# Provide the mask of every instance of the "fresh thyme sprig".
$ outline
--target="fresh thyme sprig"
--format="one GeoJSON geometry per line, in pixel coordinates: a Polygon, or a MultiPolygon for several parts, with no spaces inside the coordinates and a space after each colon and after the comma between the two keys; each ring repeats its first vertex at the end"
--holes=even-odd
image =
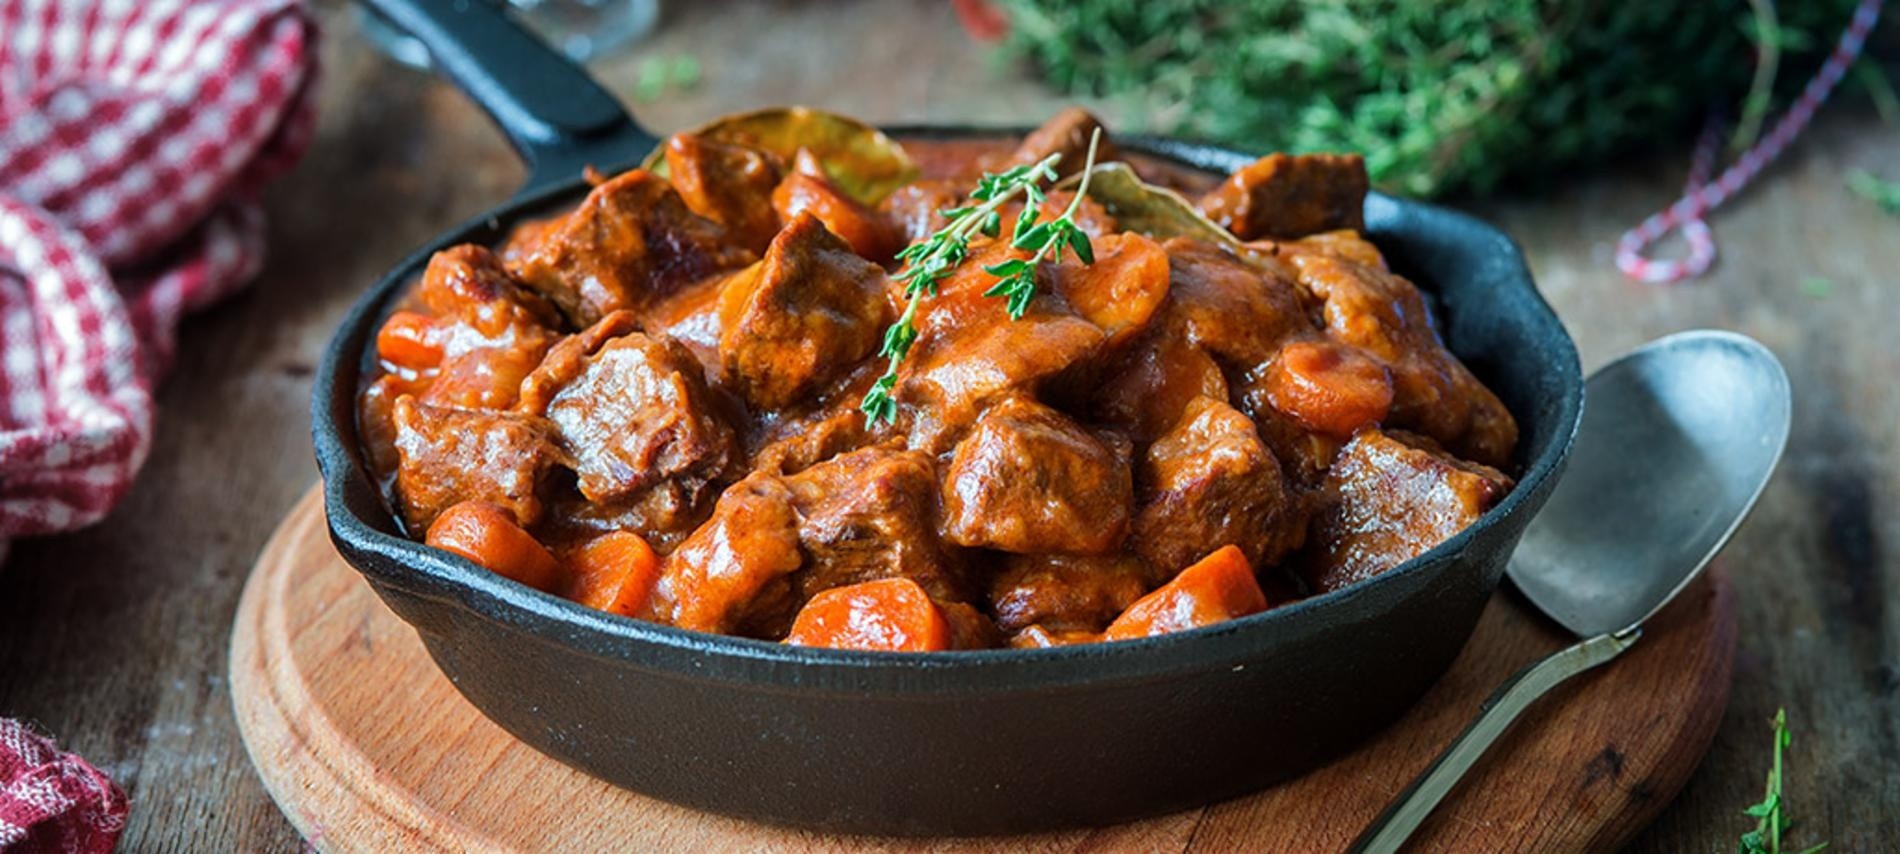
{"type": "Polygon", "coordinates": [[[1058,218],[1038,224],[1039,210],[1035,204],[1027,205],[1016,223],[1012,240],[1013,248],[1034,251],[1030,259],[1010,259],[983,269],[999,280],[984,295],[1005,298],[1007,311],[1012,320],[1020,319],[1027,309],[1035,293],[1035,270],[1045,258],[1053,262],[1060,262],[1063,245],[1068,245],[1085,264],[1093,264],[1094,258],[1088,235],[1074,222],[1073,217],[1087,192],[1100,135],[1099,130],[1092,136],[1081,181],[1071,202],[1058,218]]]}
{"type": "Polygon", "coordinates": [[[983,268],[1000,279],[984,295],[1006,297],[1006,308],[1012,320],[1021,318],[1034,295],[1034,269],[1046,256],[1059,261],[1062,245],[1069,245],[1086,264],[1094,261],[1087,235],[1072,220],[1086,193],[1100,137],[1099,129],[1092,135],[1081,183],[1071,203],[1057,219],[1039,223],[1039,206],[1047,197],[1042,184],[1054,185],[1059,152],[1038,162],[983,175],[971,195],[971,205],[939,211],[950,223],[925,239],[909,245],[895,257],[906,265],[894,278],[904,284],[907,303],[898,320],[885,330],[879,355],[887,360],[887,370],[875,381],[859,406],[870,424],[894,422],[897,407],[893,396],[899,364],[917,339],[916,314],[921,298],[938,294],[939,283],[968,257],[969,241],[979,234],[997,239],[1001,231],[1000,208],[1020,195],[1026,202],[1012,229],[1011,246],[1036,252],[1030,260],[1015,259],[983,268]]]}
{"type": "MultiPolygon", "coordinates": [[[[1774,736],[1772,765],[1767,777],[1764,797],[1762,801],[1745,809],[1744,814],[1759,819],[1755,829],[1742,834],[1738,848],[1739,854],[1781,854],[1782,835],[1789,823],[1783,808],[1783,751],[1792,741],[1787,727],[1785,710],[1778,710],[1773,722],[1774,736]]],[[[1812,854],[1827,848],[1827,842],[1803,850],[1800,854],[1812,854]]]]}

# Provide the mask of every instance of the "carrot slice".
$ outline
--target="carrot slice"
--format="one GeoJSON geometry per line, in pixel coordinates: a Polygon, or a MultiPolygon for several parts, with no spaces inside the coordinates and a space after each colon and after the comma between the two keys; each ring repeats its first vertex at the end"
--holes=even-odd
{"type": "Polygon", "coordinates": [[[814,596],[799,613],[785,642],[794,645],[877,651],[928,651],[952,649],[952,628],[939,608],[918,584],[905,578],[889,578],[829,589],[814,596]]]}
{"type": "Polygon", "coordinates": [[[566,554],[567,584],[563,592],[564,597],[595,609],[632,617],[645,605],[659,579],[660,560],[645,539],[632,531],[615,531],[591,539],[566,554]]]}
{"type": "Polygon", "coordinates": [[[386,321],[377,334],[377,351],[382,360],[398,367],[414,370],[423,370],[439,366],[444,354],[434,320],[428,316],[412,311],[396,311],[386,321]]]}
{"type": "Polygon", "coordinates": [[[1274,360],[1265,379],[1268,399],[1274,408],[1290,416],[1310,430],[1339,437],[1349,437],[1359,429],[1376,424],[1386,418],[1395,394],[1389,370],[1359,349],[1336,341],[1299,341],[1286,345],[1274,360]]]}
{"type": "Polygon", "coordinates": [[[425,536],[425,544],[458,554],[500,575],[541,590],[550,591],[558,586],[562,578],[562,568],[554,556],[518,523],[511,511],[494,504],[477,501],[463,501],[443,512],[430,526],[425,536]]]}
{"type": "Polygon", "coordinates": [[[794,172],[785,176],[772,193],[772,205],[783,222],[790,223],[799,213],[808,211],[823,223],[826,228],[850,245],[855,254],[881,263],[891,259],[897,249],[895,233],[879,214],[846,195],[827,179],[802,172],[794,172]]]}
{"type": "Polygon", "coordinates": [[[1103,640],[1118,640],[1160,635],[1214,624],[1268,609],[1268,603],[1244,554],[1235,546],[1227,544],[1182,571],[1172,580],[1134,603],[1105,630],[1103,640]]]}

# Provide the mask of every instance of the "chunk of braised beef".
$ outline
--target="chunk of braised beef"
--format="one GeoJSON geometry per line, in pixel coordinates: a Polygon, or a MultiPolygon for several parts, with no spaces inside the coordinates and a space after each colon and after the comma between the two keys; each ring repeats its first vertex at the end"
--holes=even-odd
{"type": "Polygon", "coordinates": [[[981,245],[964,264],[941,282],[938,295],[925,301],[918,316],[919,337],[900,366],[897,398],[910,415],[910,446],[936,454],[948,450],[990,402],[1014,394],[1031,394],[1098,356],[1107,337],[1100,328],[1079,316],[1047,283],[1047,268],[1038,271],[1038,293],[1023,316],[1012,321],[1001,298],[984,295],[996,279],[981,268],[1021,255],[1000,241],[981,245]]]}
{"type": "Polygon", "coordinates": [[[896,235],[906,245],[923,240],[948,225],[950,220],[942,216],[941,211],[963,206],[968,186],[962,182],[946,179],[923,179],[897,188],[879,204],[879,211],[893,228],[896,235]]]}
{"type": "Polygon", "coordinates": [[[1173,238],[1162,244],[1169,258],[1170,284],[1163,322],[1175,324],[1185,338],[1228,365],[1243,371],[1270,360],[1286,341],[1311,334],[1315,328],[1299,285],[1290,277],[1279,274],[1279,265],[1250,264],[1217,245],[1189,238],[1173,238]]]}
{"type": "Polygon", "coordinates": [[[417,290],[417,298],[433,317],[443,357],[420,397],[429,403],[470,408],[504,409],[515,403],[521,381],[532,371],[557,337],[558,314],[543,300],[517,283],[488,249],[463,244],[432,255],[417,290]]]}
{"type": "Polygon", "coordinates": [[[464,501],[482,501],[506,508],[524,526],[534,525],[543,516],[542,486],[551,469],[565,461],[554,441],[552,428],[544,419],[524,414],[439,406],[404,396],[395,399],[391,416],[397,460],[395,486],[404,525],[419,535],[446,509],[464,501]]]}
{"type": "Polygon", "coordinates": [[[720,352],[723,382],[757,410],[780,410],[804,401],[849,368],[874,353],[892,314],[886,295],[888,280],[882,268],[860,257],[810,213],[800,213],[774,238],[762,262],[749,274],[727,279],[720,298],[720,352]]]}
{"type": "Polygon", "coordinates": [[[799,604],[793,594],[791,577],[804,563],[792,493],[780,478],[757,472],[730,486],[721,494],[708,521],[684,540],[663,562],[659,580],[641,617],[691,630],[774,638],[782,636],[799,604]]]}
{"type": "Polygon", "coordinates": [[[1274,152],[1237,171],[1196,203],[1203,213],[1241,239],[1272,238],[1291,239],[1338,229],[1363,229],[1363,206],[1370,185],[1362,156],[1355,154],[1317,154],[1291,155],[1274,152]]]}
{"type": "Polygon", "coordinates": [[[733,243],[755,253],[763,253],[781,224],[771,205],[772,192],[783,176],[783,165],[775,155],[749,146],[710,139],[687,132],[671,136],[663,146],[668,179],[688,209],[722,226],[733,243]]]}
{"type": "Polygon", "coordinates": [[[946,550],[938,532],[939,507],[936,468],[930,455],[878,446],[843,454],[784,478],[799,514],[798,533],[808,561],[793,582],[800,602],[828,588],[897,576],[915,581],[934,599],[945,602],[969,600],[971,592],[960,559],[946,550]]]}
{"type": "MultiPolygon", "coordinates": [[[[580,492],[590,500],[606,503],[621,502],[659,483],[671,481],[692,494],[727,476],[739,456],[736,438],[702,378],[698,363],[676,341],[630,332],[616,337],[602,337],[590,352],[580,347],[561,362],[549,364],[525,385],[534,391],[522,401],[525,410],[545,415],[554,424],[562,446],[573,458],[580,492]]],[[[627,322],[611,314],[602,325],[627,322]]]]}
{"type": "Polygon", "coordinates": [[[1221,367],[1201,348],[1167,326],[1157,325],[1135,342],[1108,377],[1096,390],[1090,410],[1104,422],[1126,430],[1139,443],[1151,442],[1177,423],[1189,404],[1201,396],[1227,400],[1229,387],[1221,367]]]}
{"type": "Polygon", "coordinates": [[[1329,255],[1304,255],[1291,258],[1303,284],[1324,302],[1323,317],[1330,337],[1355,347],[1383,363],[1390,372],[1393,393],[1388,424],[1428,435],[1461,456],[1489,466],[1505,466],[1517,440],[1517,423],[1499,399],[1444,347],[1422,293],[1403,277],[1329,255]]]}
{"type": "Polygon", "coordinates": [[[1235,390],[1234,403],[1253,420],[1260,437],[1281,464],[1282,471],[1298,489],[1309,490],[1318,488],[1346,439],[1309,430],[1291,417],[1274,408],[1267,396],[1265,383],[1258,377],[1249,377],[1235,390]]]}
{"type": "Polygon", "coordinates": [[[1140,467],[1143,503],[1134,523],[1133,546],[1143,559],[1162,573],[1175,573],[1219,546],[1236,545],[1253,566],[1268,566],[1301,544],[1307,521],[1300,501],[1289,492],[1278,461],[1256,432],[1253,422],[1222,400],[1202,396],[1189,405],[1178,423],[1149,447],[1140,467]]]}
{"type": "Polygon", "coordinates": [[[427,381],[395,374],[383,374],[364,386],[357,398],[358,426],[369,466],[378,482],[386,484],[392,482],[399,460],[395,446],[396,430],[393,419],[394,403],[403,396],[418,394],[427,387],[427,381]]]}
{"type": "Polygon", "coordinates": [[[1505,495],[1513,481],[1494,468],[1467,462],[1419,445],[1427,443],[1374,429],[1360,432],[1341,452],[1328,473],[1326,501],[1314,520],[1312,548],[1303,555],[1302,570],[1311,588],[1323,592],[1368,579],[1423,553],[1467,527],[1505,495]]]}
{"type": "Polygon", "coordinates": [[[945,539],[959,545],[1019,553],[1105,554],[1120,548],[1128,530],[1133,493],[1129,442],[1117,434],[1090,432],[1062,413],[1030,400],[1014,396],[990,406],[956,447],[943,482],[945,539]]]}
{"type": "Polygon", "coordinates": [[[1146,563],[1128,553],[1094,556],[1056,555],[1009,555],[989,585],[989,603],[998,627],[1013,634],[1039,625],[1048,632],[1099,632],[1157,583],[1146,563]]]}
{"type": "Polygon", "coordinates": [[[1267,240],[1249,242],[1247,246],[1253,251],[1288,261],[1298,255],[1324,255],[1351,261],[1381,270],[1389,269],[1382,252],[1359,231],[1350,228],[1313,234],[1296,240],[1279,241],[1267,240]]]}
{"type": "Polygon", "coordinates": [[[733,279],[755,275],[756,263],[745,268],[688,285],[655,304],[640,317],[640,327],[650,334],[663,335],[683,345],[701,365],[702,375],[708,382],[716,385],[720,383],[723,369],[718,348],[723,329],[720,316],[720,297],[726,284],[733,279]]]}
{"type": "Polygon", "coordinates": [[[1120,158],[1103,125],[1093,114],[1079,107],[1070,107],[1062,110],[1025,137],[1007,159],[1009,165],[1034,164],[1053,154],[1062,155],[1055,167],[1058,175],[1064,177],[1079,173],[1085,165],[1092,135],[1099,130],[1103,134],[1097,150],[1096,162],[1106,162],[1120,158]]]}
{"type": "Polygon", "coordinates": [[[512,274],[553,303],[576,325],[588,325],[616,309],[643,310],[695,281],[751,263],[757,255],[735,243],[722,226],[691,211],[670,184],[644,170],[634,169],[596,186],[573,212],[521,234],[505,254],[512,274]]]}
{"type": "Polygon", "coordinates": [[[819,397],[813,405],[789,410],[760,425],[751,437],[751,464],[754,469],[781,474],[793,474],[843,453],[878,444],[894,443],[902,445],[903,423],[869,423],[860,409],[860,403],[883,368],[882,364],[870,360],[861,364],[819,397]]]}

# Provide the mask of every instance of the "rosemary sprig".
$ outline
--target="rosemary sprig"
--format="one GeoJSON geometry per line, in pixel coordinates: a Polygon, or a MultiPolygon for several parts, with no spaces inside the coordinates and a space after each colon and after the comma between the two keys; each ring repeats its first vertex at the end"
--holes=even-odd
{"type": "Polygon", "coordinates": [[[984,295],[1006,297],[1006,308],[1012,320],[1021,318],[1034,295],[1034,267],[1047,256],[1059,261],[1062,244],[1070,246],[1085,263],[1093,263],[1093,254],[1087,236],[1072,219],[1086,193],[1100,137],[1099,128],[1091,139],[1082,181],[1071,203],[1057,219],[1039,223],[1039,205],[1047,198],[1043,184],[1054,185],[1059,152],[1038,162],[983,175],[971,195],[972,204],[939,212],[950,221],[945,227],[899,252],[896,257],[906,265],[894,278],[904,284],[908,303],[897,321],[885,330],[879,355],[887,360],[887,368],[863,398],[860,408],[870,424],[894,422],[897,408],[893,395],[899,364],[916,340],[915,316],[922,297],[937,295],[940,282],[968,257],[969,242],[978,234],[997,239],[1001,231],[1000,208],[1020,195],[1026,202],[1012,229],[1012,246],[1036,252],[1030,260],[1015,259],[983,268],[1000,279],[984,295]]]}
{"type": "MultiPolygon", "coordinates": [[[[1767,776],[1763,801],[1745,808],[1744,814],[1759,819],[1754,830],[1742,834],[1738,848],[1738,854],[1782,854],[1782,834],[1789,824],[1783,808],[1783,751],[1792,741],[1786,722],[1785,709],[1779,709],[1773,721],[1774,737],[1772,766],[1767,776]]],[[[1800,854],[1812,854],[1827,848],[1827,842],[1803,850],[1800,854]]]]}

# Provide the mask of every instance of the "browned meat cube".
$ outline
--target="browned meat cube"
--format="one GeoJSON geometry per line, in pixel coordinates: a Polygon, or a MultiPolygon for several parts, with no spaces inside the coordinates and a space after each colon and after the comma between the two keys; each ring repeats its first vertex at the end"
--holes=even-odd
{"type": "Polygon", "coordinates": [[[1260,439],[1251,420],[1221,400],[1203,397],[1190,404],[1180,421],[1148,449],[1142,469],[1144,503],[1135,521],[1133,544],[1138,553],[1160,573],[1175,573],[1222,545],[1237,545],[1253,566],[1266,567],[1300,544],[1306,524],[1297,502],[1288,492],[1277,460],[1260,439]]]}
{"type": "Polygon", "coordinates": [[[1348,443],[1333,464],[1326,481],[1331,498],[1314,521],[1314,542],[1302,569],[1314,589],[1327,592],[1371,577],[1421,554],[1470,525],[1509,491],[1513,482],[1499,471],[1409,444],[1378,430],[1365,430],[1348,443]]]}
{"type": "Polygon", "coordinates": [[[1139,443],[1151,442],[1172,427],[1180,418],[1188,405],[1201,396],[1226,400],[1229,386],[1219,365],[1206,352],[1177,333],[1158,326],[1136,342],[1108,380],[1097,389],[1091,409],[1101,420],[1127,431],[1139,443]]]}
{"type": "Polygon", "coordinates": [[[1248,264],[1217,245],[1187,238],[1173,238],[1162,244],[1169,255],[1170,287],[1163,322],[1180,324],[1189,340],[1224,362],[1240,370],[1248,370],[1272,358],[1286,340],[1311,333],[1315,329],[1297,283],[1268,267],[1248,264]]]}
{"type": "Polygon", "coordinates": [[[1394,393],[1386,424],[1426,434],[1461,456],[1491,466],[1505,466],[1517,441],[1517,425],[1507,409],[1441,342],[1422,294],[1409,281],[1392,274],[1331,255],[1311,254],[1291,258],[1303,284],[1324,302],[1323,317],[1330,335],[1371,355],[1389,369],[1394,393]]]}
{"type": "Polygon", "coordinates": [[[542,482],[549,470],[562,460],[549,425],[542,418],[512,413],[460,409],[419,402],[405,395],[395,400],[392,417],[397,455],[396,488],[405,525],[419,536],[446,509],[463,501],[483,501],[507,508],[524,527],[535,524],[543,514],[542,482]]]}
{"type": "Polygon", "coordinates": [[[1287,260],[1299,255],[1326,255],[1351,261],[1381,270],[1387,270],[1388,266],[1381,251],[1357,230],[1343,229],[1313,234],[1296,240],[1284,241],[1263,240],[1247,243],[1248,247],[1257,252],[1287,260]]]}
{"type": "Polygon", "coordinates": [[[717,501],[711,518],[664,560],[659,581],[642,614],[643,618],[692,630],[771,637],[782,634],[797,606],[789,577],[803,565],[792,493],[779,478],[761,473],[749,476],[728,488],[717,501]]]}
{"type": "Polygon", "coordinates": [[[1064,177],[1080,172],[1084,168],[1091,137],[1096,130],[1103,130],[1103,135],[1097,151],[1097,163],[1120,158],[1098,118],[1080,107],[1070,107],[1062,110],[1024,138],[1007,160],[1011,165],[1036,163],[1052,154],[1063,155],[1055,167],[1058,174],[1064,177]]]}
{"type": "Polygon", "coordinates": [[[935,599],[947,602],[970,598],[959,562],[946,552],[937,531],[938,506],[936,473],[932,457],[918,452],[871,447],[844,454],[784,479],[799,513],[799,537],[809,561],[795,581],[799,602],[832,587],[897,576],[915,581],[935,599]]]}
{"type": "Polygon", "coordinates": [[[883,369],[883,364],[874,361],[863,363],[819,397],[815,404],[782,413],[779,418],[762,424],[752,435],[752,468],[783,474],[793,474],[838,455],[872,445],[889,443],[902,434],[903,424],[869,423],[859,408],[864,396],[883,369]]]}
{"type": "MultiPolygon", "coordinates": [[[[526,385],[533,393],[524,396],[523,408],[535,412],[540,405],[557,429],[562,446],[574,458],[580,492],[592,501],[609,503],[628,499],[643,490],[669,480],[693,496],[708,484],[727,476],[739,456],[736,440],[703,382],[698,364],[683,347],[668,339],[633,333],[607,339],[585,356],[573,353],[557,364],[555,356],[526,385]]],[[[615,323],[616,315],[610,315],[603,325],[615,323]]]]}
{"type": "Polygon", "coordinates": [[[503,409],[514,404],[522,380],[533,370],[557,336],[558,315],[550,305],[512,279],[489,249],[463,244],[434,254],[426,268],[416,296],[434,317],[443,356],[436,374],[421,397],[427,402],[469,408],[503,409]]]}
{"type": "Polygon", "coordinates": [[[948,225],[948,220],[941,215],[940,211],[961,206],[965,200],[966,187],[963,183],[946,179],[925,179],[899,187],[880,203],[879,211],[893,227],[898,237],[906,244],[920,241],[948,225]]]}
{"type": "Polygon", "coordinates": [[[1152,588],[1151,570],[1138,558],[1125,553],[1105,556],[1037,555],[1010,555],[989,586],[990,607],[999,628],[1012,634],[1038,624],[1048,632],[1099,632],[1117,616],[1152,588]]]}
{"type": "Polygon", "coordinates": [[[723,226],[734,245],[762,254],[780,225],[770,203],[772,192],[782,178],[783,167],[776,156],[748,146],[708,139],[682,132],[666,140],[664,155],[668,177],[686,206],[695,213],[723,226]]]}
{"type": "Polygon", "coordinates": [[[544,330],[558,326],[559,316],[552,306],[511,277],[499,259],[487,248],[471,244],[462,244],[437,252],[432,256],[416,289],[416,297],[437,321],[455,321],[483,339],[501,339],[524,330],[544,330]]]}
{"type": "Polygon", "coordinates": [[[690,491],[682,484],[670,481],[657,484],[627,499],[604,503],[591,502],[571,489],[560,489],[551,496],[543,523],[536,531],[552,547],[581,543],[615,531],[635,531],[659,554],[668,554],[677,549],[685,538],[705,522],[711,510],[708,490],[690,491]]]}
{"type": "Polygon", "coordinates": [[[1019,553],[1103,554],[1119,548],[1127,532],[1132,496],[1128,441],[1115,434],[1095,435],[1056,410],[1022,398],[1009,398],[990,407],[957,446],[943,484],[946,540],[961,545],[1019,553]]]}
{"type": "Polygon", "coordinates": [[[722,368],[718,347],[722,329],[719,311],[721,294],[727,281],[754,275],[758,264],[754,264],[725,275],[701,281],[685,287],[657,303],[640,318],[640,328],[652,335],[663,335],[686,347],[700,364],[704,378],[710,383],[719,385],[722,368]]]}
{"type": "Polygon", "coordinates": [[[997,241],[975,249],[972,257],[940,283],[940,294],[924,301],[918,319],[919,337],[900,367],[898,398],[911,414],[910,447],[937,453],[948,449],[990,402],[1015,393],[1033,393],[1046,383],[1097,357],[1107,337],[1099,327],[1082,318],[1052,289],[1042,287],[1023,317],[1011,321],[1002,298],[983,295],[996,279],[981,269],[1013,256],[1005,242],[997,241]]]}
{"type": "Polygon", "coordinates": [[[853,400],[815,411],[806,416],[774,425],[753,459],[754,469],[782,474],[793,474],[841,454],[878,443],[881,431],[871,429],[853,400]]]}
{"type": "Polygon", "coordinates": [[[756,254],[732,243],[723,227],[692,212],[668,182],[637,168],[596,186],[574,211],[555,221],[519,233],[504,254],[514,275],[555,304],[577,325],[589,325],[607,313],[621,309],[643,310],[692,282],[753,262],[756,254]]]}
{"type": "Polygon", "coordinates": [[[1274,152],[1239,170],[1197,202],[1201,211],[1241,239],[1271,238],[1290,239],[1341,229],[1363,230],[1363,203],[1370,186],[1363,159],[1359,154],[1321,154],[1291,155],[1274,152]]]}
{"type": "Polygon", "coordinates": [[[1314,489],[1320,486],[1326,472],[1346,440],[1309,430],[1291,417],[1274,408],[1267,395],[1266,372],[1262,371],[1260,376],[1249,378],[1236,391],[1234,403],[1254,420],[1259,435],[1281,464],[1283,473],[1302,489],[1314,489]]]}
{"type": "Polygon", "coordinates": [[[892,314],[886,297],[887,277],[880,267],[860,257],[810,213],[797,215],[775,239],[754,274],[729,278],[720,297],[721,333],[719,349],[724,369],[722,381],[758,410],[777,410],[802,401],[876,350],[892,314]]]}

